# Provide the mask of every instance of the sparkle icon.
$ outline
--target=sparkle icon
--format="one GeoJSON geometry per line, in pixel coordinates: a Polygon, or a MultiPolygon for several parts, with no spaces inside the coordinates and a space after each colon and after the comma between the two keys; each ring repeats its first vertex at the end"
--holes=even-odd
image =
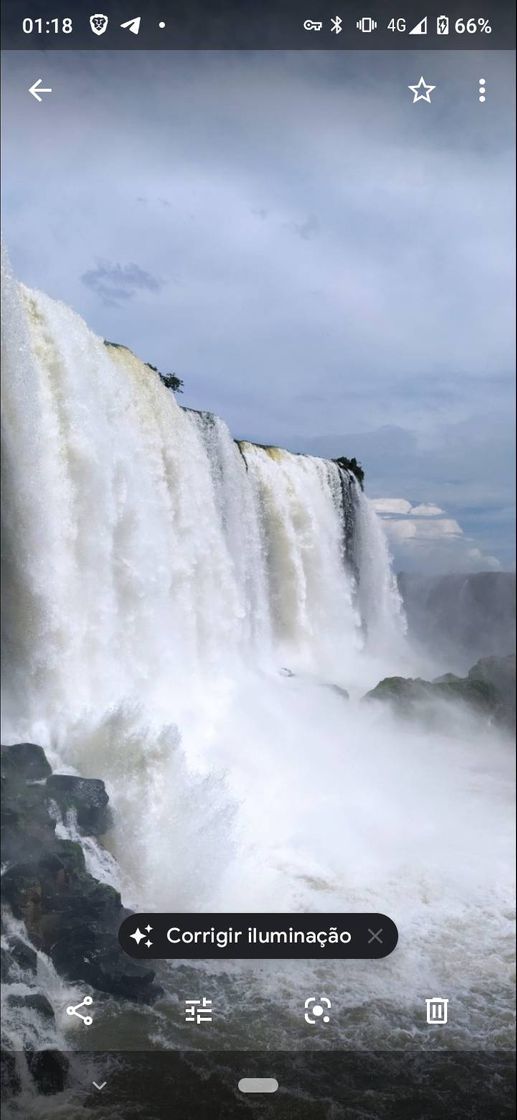
{"type": "Polygon", "coordinates": [[[139,945],[141,941],[145,939],[145,933],[142,933],[138,927],[135,932],[129,936],[134,939],[137,945],[139,945]]]}
{"type": "Polygon", "coordinates": [[[422,76],[417,84],[408,86],[409,90],[413,93],[413,104],[421,100],[431,103],[431,94],[434,89],[435,91],[436,86],[426,83],[424,77],[422,76]]]}

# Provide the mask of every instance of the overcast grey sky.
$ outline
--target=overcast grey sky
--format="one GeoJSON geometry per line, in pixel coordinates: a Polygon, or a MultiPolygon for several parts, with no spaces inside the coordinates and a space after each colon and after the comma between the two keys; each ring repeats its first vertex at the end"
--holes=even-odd
{"type": "Polygon", "coordinates": [[[235,435],[327,455],[357,455],[365,464],[369,495],[432,504],[445,514],[405,514],[389,528],[398,565],[448,569],[513,565],[513,136],[513,56],[509,53],[334,52],[12,54],[4,66],[4,235],[17,277],[71,304],[101,336],[126,344],[164,371],[174,370],[185,380],[184,404],[219,412],[235,435]],[[408,87],[422,76],[436,87],[430,104],[413,102],[408,87]],[[54,92],[39,105],[26,91],[39,76],[54,92]],[[487,102],[478,102],[478,78],[487,79],[487,102]]]}

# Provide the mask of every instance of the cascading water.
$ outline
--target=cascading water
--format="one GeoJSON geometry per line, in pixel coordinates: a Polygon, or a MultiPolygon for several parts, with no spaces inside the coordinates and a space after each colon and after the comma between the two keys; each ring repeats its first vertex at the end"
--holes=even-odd
{"type": "MultiPolygon", "coordinates": [[[[105,779],[116,822],[107,842],[119,865],[124,901],[143,910],[366,909],[390,912],[404,931],[406,948],[374,969],[360,961],[347,964],[347,1004],[361,1011],[347,1030],[370,1045],[406,1045],[396,1011],[455,981],[457,992],[456,1045],[470,1045],[467,1001],[480,967],[483,913],[503,914],[505,892],[491,874],[494,861],[507,865],[504,803],[508,794],[506,745],[494,736],[489,749],[495,780],[486,784],[487,746],[478,728],[451,736],[412,728],[361,703],[360,696],[379,679],[409,666],[403,616],[380,523],[354,479],[331,462],[234,440],[218,418],[181,408],[154,372],[123,347],[105,344],[68,308],[5,278],[4,423],[4,741],[31,740],[42,744],[54,766],[105,779]],[[477,949],[459,933],[457,949],[449,944],[444,926],[452,909],[459,930],[480,926],[477,949]],[[362,1010],[372,999],[382,999],[392,1036],[385,1044],[383,1021],[371,1022],[362,1010]]],[[[279,970],[230,962],[209,971],[240,977],[274,999],[279,970]]],[[[502,917],[491,933],[492,987],[504,990],[507,928],[502,917]]],[[[288,970],[293,991],[310,989],[312,965],[288,970]]],[[[478,1008],[478,1020],[490,1035],[490,1009],[478,1008]]],[[[166,1014],[161,1012],[160,1039],[170,1045],[166,1014]]],[[[329,983],[342,984],[342,973],[328,966],[329,983]]]]}
{"type": "MultiPolygon", "coordinates": [[[[9,326],[4,368],[5,466],[4,474],[7,592],[4,636],[7,668],[5,718],[51,719],[59,707],[67,720],[89,710],[105,711],[135,695],[144,700],[159,678],[181,695],[182,682],[220,667],[222,649],[226,659],[269,661],[287,655],[321,673],[352,658],[362,641],[351,573],[342,561],[343,509],[339,468],[333,463],[246,444],[236,445],[220,419],[182,409],[153,373],[123,347],[105,346],[67,307],[10,284],[7,294],[9,326]],[[30,463],[21,451],[30,445],[30,463]]],[[[399,609],[395,591],[385,612],[390,630],[399,609]]],[[[358,509],[368,505],[356,487],[358,509]]]]}

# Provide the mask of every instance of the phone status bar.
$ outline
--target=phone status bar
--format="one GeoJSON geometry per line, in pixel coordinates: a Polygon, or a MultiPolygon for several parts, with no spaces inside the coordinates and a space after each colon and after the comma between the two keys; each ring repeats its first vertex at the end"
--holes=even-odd
{"type": "Polygon", "coordinates": [[[140,12],[127,0],[115,0],[98,11],[83,4],[60,3],[49,5],[40,2],[24,5],[12,0],[3,4],[2,37],[4,49],[21,50],[45,49],[60,50],[209,50],[234,49],[275,50],[452,50],[513,49],[515,45],[515,9],[507,0],[486,0],[479,6],[471,1],[432,8],[424,3],[387,6],[385,2],[343,4],[340,12],[339,0],[332,0],[332,4],[309,0],[301,4],[296,0],[265,0],[259,5],[251,0],[188,0],[170,6],[158,0],[149,0],[140,12]]]}

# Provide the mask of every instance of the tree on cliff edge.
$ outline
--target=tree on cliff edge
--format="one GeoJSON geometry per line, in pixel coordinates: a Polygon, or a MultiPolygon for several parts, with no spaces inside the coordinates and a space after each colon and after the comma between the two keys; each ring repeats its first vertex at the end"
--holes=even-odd
{"type": "Polygon", "coordinates": [[[365,473],[363,468],[357,461],[355,457],[350,458],[350,459],[343,456],[334,460],[339,467],[352,473],[353,473],[360,485],[361,489],[363,488],[365,473]]]}
{"type": "Polygon", "coordinates": [[[149,363],[145,364],[152,370],[157,373],[165,387],[177,393],[182,393],[184,384],[183,380],[177,377],[176,373],[163,374],[154,366],[149,363]]]}

